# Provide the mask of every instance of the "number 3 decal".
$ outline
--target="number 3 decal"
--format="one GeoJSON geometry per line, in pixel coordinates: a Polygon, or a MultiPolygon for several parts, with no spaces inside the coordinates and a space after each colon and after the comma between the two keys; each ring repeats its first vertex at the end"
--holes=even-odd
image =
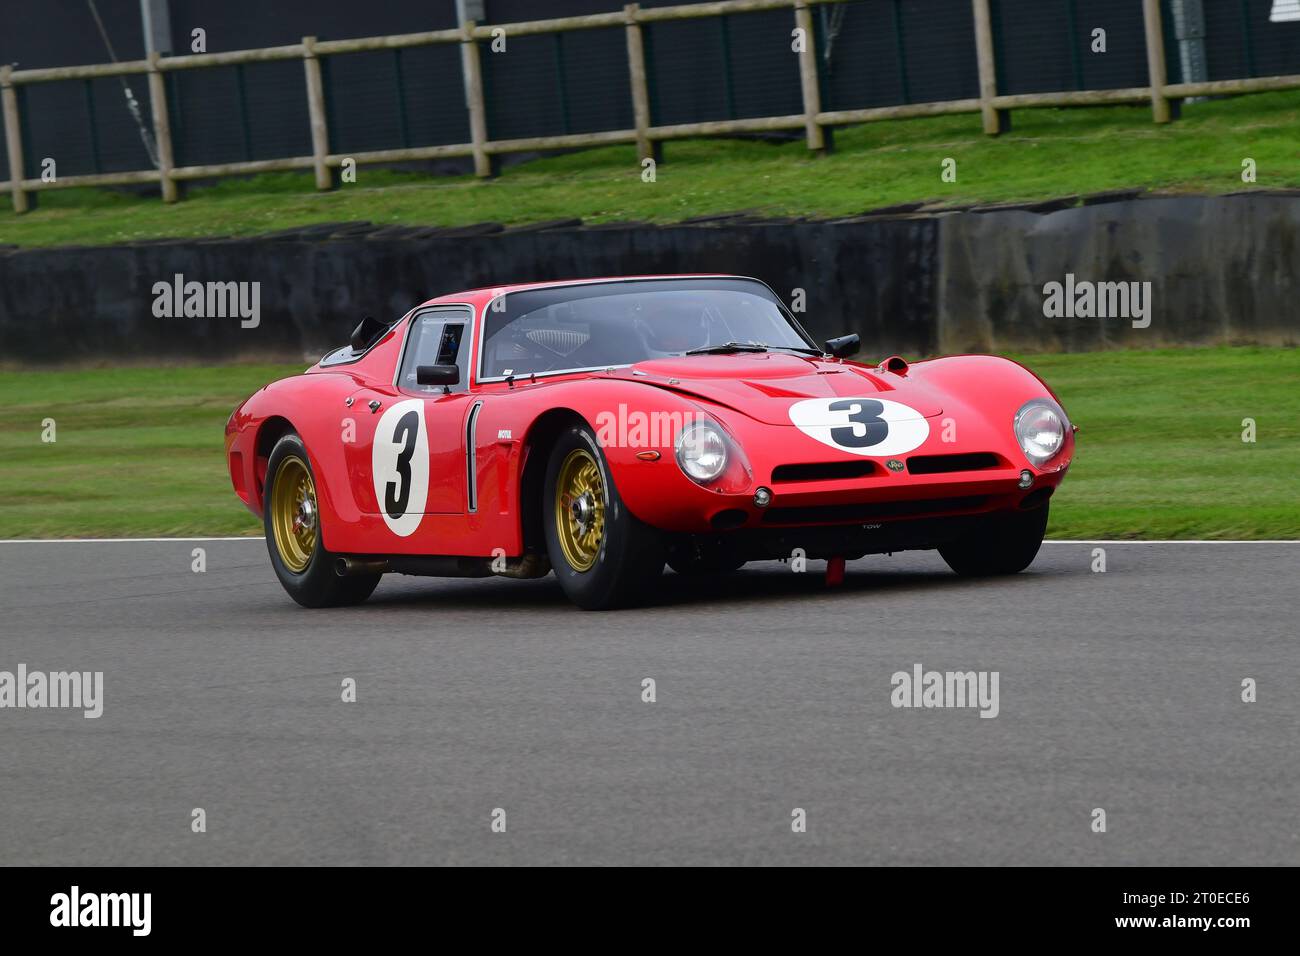
{"type": "Polygon", "coordinates": [[[405,413],[398,421],[394,435],[394,443],[400,446],[396,464],[397,481],[389,480],[385,486],[384,509],[389,518],[398,519],[406,512],[411,490],[411,472],[410,465],[420,431],[420,417],[418,411],[413,410],[405,413]]]}
{"type": "Polygon", "coordinates": [[[880,417],[885,407],[880,401],[872,399],[850,399],[831,402],[827,409],[832,412],[847,411],[849,425],[845,427],[831,427],[830,436],[834,443],[847,448],[865,448],[877,445],[885,440],[889,433],[889,426],[886,420],[880,417]]]}
{"type": "Polygon", "coordinates": [[[378,422],[373,443],[372,470],[375,492],[381,514],[389,529],[398,536],[405,537],[413,533],[421,522],[427,499],[429,479],[429,457],[423,400],[411,399],[398,403],[387,409],[378,422]]]}
{"type": "Polygon", "coordinates": [[[792,423],[811,438],[842,451],[864,456],[893,456],[907,453],[920,446],[929,437],[929,424],[921,412],[901,403],[883,399],[854,397],[831,399],[811,399],[795,403],[788,411],[792,423]]]}

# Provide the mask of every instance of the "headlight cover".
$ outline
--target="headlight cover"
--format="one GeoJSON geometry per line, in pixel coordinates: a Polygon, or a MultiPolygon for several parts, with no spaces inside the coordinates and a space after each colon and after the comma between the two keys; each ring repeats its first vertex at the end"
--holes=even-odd
{"type": "Polygon", "coordinates": [[[719,427],[708,421],[696,421],[683,428],[676,440],[676,458],[680,468],[690,478],[700,484],[709,483],[721,476],[726,468],[729,455],[727,438],[719,427]]]}
{"type": "Polygon", "coordinates": [[[1041,468],[1059,454],[1065,445],[1067,421],[1064,411],[1055,402],[1048,399],[1034,399],[1024,404],[1015,415],[1013,427],[1019,445],[1029,462],[1037,468],[1041,468]]]}

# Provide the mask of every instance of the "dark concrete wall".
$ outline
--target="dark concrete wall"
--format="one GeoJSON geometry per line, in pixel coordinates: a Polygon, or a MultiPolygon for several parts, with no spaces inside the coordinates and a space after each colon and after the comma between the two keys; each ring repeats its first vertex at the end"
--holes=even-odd
{"type": "Polygon", "coordinates": [[[650,273],[721,272],[757,276],[790,302],[797,288],[806,291],[805,324],[819,339],[851,330],[861,333],[867,356],[920,355],[957,351],[1081,350],[1121,346],[1234,343],[1297,344],[1300,334],[1300,196],[1258,195],[1137,199],[1040,212],[1013,209],[875,216],[818,222],[729,219],[662,227],[629,224],[583,228],[569,223],[509,231],[489,226],[461,230],[325,225],[271,237],[0,252],[0,360],[11,363],[173,358],[219,360],[237,356],[315,356],[342,342],[362,314],[394,319],[426,298],[463,289],[520,281],[650,273]],[[1069,273],[1081,280],[1152,282],[1151,327],[1136,330],[1127,319],[1045,318],[1043,286],[1069,273]],[[153,285],[178,273],[187,280],[261,283],[260,327],[244,330],[238,318],[156,318],[153,285]]]}
{"type": "Polygon", "coordinates": [[[1294,345],[1300,342],[1300,195],[1256,195],[1150,198],[1069,208],[1045,214],[1011,210],[944,216],[939,229],[940,282],[937,297],[937,338],[944,352],[1022,350],[1066,351],[1193,344],[1259,344],[1294,345]],[[1045,318],[1043,288],[1050,281],[1063,282],[1070,272],[1077,280],[1151,282],[1151,325],[1144,330],[1120,319],[1045,318]]]}
{"type": "Polygon", "coordinates": [[[6,360],[82,361],[102,356],[227,358],[241,355],[318,353],[343,343],[362,314],[393,319],[427,298],[456,291],[511,282],[649,273],[724,272],[761,277],[789,302],[797,287],[806,290],[808,326],[824,338],[853,328],[868,341],[887,341],[912,354],[934,351],[936,220],[924,218],[826,222],[693,225],[650,227],[524,229],[469,235],[450,230],[385,230],[346,236],[355,226],[285,237],[22,251],[0,254],[0,331],[6,360]],[[155,318],[153,285],[178,273],[188,281],[260,282],[261,325],[245,330],[235,318],[155,318]]]}

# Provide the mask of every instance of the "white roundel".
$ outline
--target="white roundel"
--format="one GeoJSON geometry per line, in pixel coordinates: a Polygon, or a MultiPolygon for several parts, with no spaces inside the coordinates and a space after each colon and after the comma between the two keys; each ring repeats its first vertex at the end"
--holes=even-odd
{"type": "Polygon", "coordinates": [[[807,435],[822,443],[845,452],[865,456],[894,456],[908,453],[923,444],[929,434],[929,425],[922,413],[902,403],[876,398],[850,397],[799,401],[789,408],[791,422],[807,435]]]}
{"type": "Polygon", "coordinates": [[[429,454],[423,399],[411,399],[397,403],[386,410],[377,423],[372,452],[372,473],[379,510],[390,530],[398,536],[406,537],[414,532],[422,520],[427,498],[429,482],[429,454]]]}

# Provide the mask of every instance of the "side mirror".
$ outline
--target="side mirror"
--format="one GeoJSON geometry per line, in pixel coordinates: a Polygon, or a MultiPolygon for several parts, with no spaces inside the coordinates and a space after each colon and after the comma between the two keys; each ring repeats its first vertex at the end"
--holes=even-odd
{"type": "Polygon", "coordinates": [[[857,354],[860,350],[860,335],[853,333],[826,340],[824,346],[827,352],[836,358],[845,358],[857,354]]]}
{"type": "Polygon", "coordinates": [[[450,386],[460,384],[459,366],[452,364],[438,365],[417,366],[416,371],[416,383],[423,386],[450,386]]]}
{"type": "Polygon", "coordinates": [[[376,342],[382,334],[388,330],[388,326],[367,315],[356,327],[350,336],[350,344],[355,354],[363,352],[376,342]]]}

